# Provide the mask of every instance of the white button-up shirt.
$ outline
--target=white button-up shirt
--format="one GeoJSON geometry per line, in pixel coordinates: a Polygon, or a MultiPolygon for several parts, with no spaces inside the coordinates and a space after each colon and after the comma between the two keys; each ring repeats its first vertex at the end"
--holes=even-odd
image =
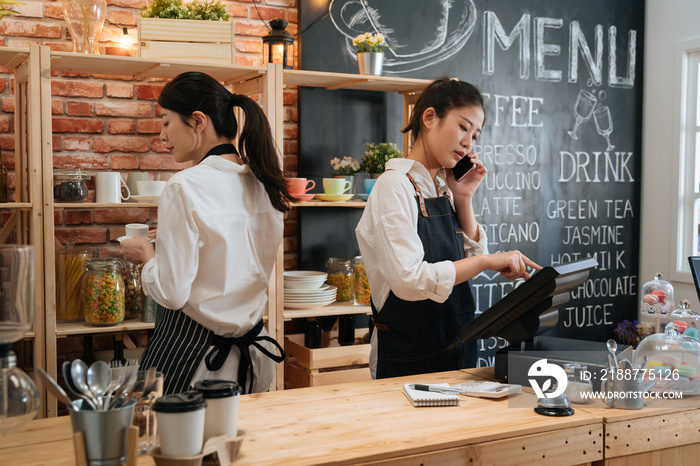
{"type": "MultiPolygon", "coordinates": [[[[221,336],[238,337],[248,332],[264,315],[268,301],[267,288],[283,232],[283,214],[274,209],[262,184],[254,175],[248,165],[240,165],[217,156],[210,156],[197,165],[176,174],[169,180],[160,198],[155,257],[145,264],[142,271],[142,283],[144,292],[166,308],[180,309],[197,322],[221,336]]],[[[265,365],[274,368],[272,361],[263,356],[265,365]]],[[[235,367],[228,367],[227,373],[238,366],[235,360],[235,367]]]]}
{"type": "MultiPolygon", "coordinates": [[[[385,171],[376,182],[369,197],[362,217],[356,229],[358,243],[365,267],[373,302],[381,310],[391,291],[399,298],[408,301],[416,301],[428,299],[441,303],[447,300],[455,284],[456,270],[452,261],[429,263],[424,260],[424,249],[417,231],[419,213],[414,188],[406,174],[410,174],[427,200],[447,194],[453,204],[452,194],[447,185],[443,168],[433,181],[427,169],[420,163],[409,159],[395,158],[387,162],[385,171]]],[[[465,257],[488,254],[486,231],[479,224],[479,242],[474,241],[465,234],[464,239],[465,257]]],[[[370,368],[374,377],[376,371],[376,332],[373,332],[370,359],[370,368]]]]}

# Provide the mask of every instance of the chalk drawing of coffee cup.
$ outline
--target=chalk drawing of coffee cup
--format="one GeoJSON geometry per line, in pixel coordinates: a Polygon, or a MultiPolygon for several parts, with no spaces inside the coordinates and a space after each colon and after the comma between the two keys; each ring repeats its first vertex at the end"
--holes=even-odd
{"type": "Polygon", "coordinates": [[[386,74],[393,74],[421,69],[447,59],[457,53],[466,43],[471,35],[476,24],[477,17],[476,8],[472,0],[331,0],[329,8],[331,19],[337,30],[346,37],[347,53],[356,60],[355,48],[352,44],[352,38],[364,33],[383,33],[390,48],[385,52],[384,69],[386,74]],[[400,11],[405,14],[397,15],[395,11],[400,11]],[[411,21],[413,14],[418,19],[411,21]],[[420,24],[419,29],[414,26],[420,24]]]}

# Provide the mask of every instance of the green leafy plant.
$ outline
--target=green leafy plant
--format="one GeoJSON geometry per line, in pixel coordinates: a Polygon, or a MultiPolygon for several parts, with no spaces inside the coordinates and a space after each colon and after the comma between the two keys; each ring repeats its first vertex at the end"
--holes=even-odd
{"type": "Polygon", "coordinates": [[[184,5],[182,0],[150,0],[148,4],[143,8],[141,13],[142,17],[151,18],[185,19],[198,20],[226,21],[230,20],[230,15],[226,6],[217,0],[195,0],[184,5]]]}
{"type": "MultiPolygon", "coordinates": [[[[12,10],[1,8],[0,9],[0,20],[6,16],[9,15],[17,15],[21,13],[13,10],[12,10]]],[[[14,0],[0,0],[0,5],[10,5],[8,4],[17,5],[23,5],[26,3],[14,0]]]]}
{"type": "Polygon", "coordinates": [[[372,174],[373,173],[379,174],[384,172],[386,163],[390,158],[403,158],[403,153],[395,143],[381,143],[379,144],[367,144],[365,152],[360,164],[360,171],[363,172],[372,174]]]}

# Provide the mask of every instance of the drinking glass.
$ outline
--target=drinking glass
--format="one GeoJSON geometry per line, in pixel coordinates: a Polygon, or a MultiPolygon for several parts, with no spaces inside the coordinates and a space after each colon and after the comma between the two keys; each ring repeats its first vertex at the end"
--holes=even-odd
{"type": "Polygon", "coordinates": [[[598,100],[595,95],[581,88],[577,97],[574,108],[574,114],[576,119],[575,128],[567,133],[575,140],[578,140],[577,131],[581,123],[589,120],[597,103],[598,100]]]}
{"type": "Polygon", "coordinates": [[[137,372],[137,379],[133,390],[133,396],[137,401],[135,406],[132,424],[139,427],[138,444],[138,450],[139,454],[144,454],[157,443],[157,426],[155,413],[152,408],[155,400],[163,395],[163,375],[160,371],[155,373],[155,384],[149,393],[143,394],[146,388],[147,370],[137,372]]]}
{"type": "Polygon", "coordinates": [[[609,108],[608,106],[598,106],[594,112],[594,119],[597,130],[597,132],[605,138],[608,145],[605,151],[611,151],[616,147],[610,143],[609,137],[613,130],[613,125],[609,108]]]}

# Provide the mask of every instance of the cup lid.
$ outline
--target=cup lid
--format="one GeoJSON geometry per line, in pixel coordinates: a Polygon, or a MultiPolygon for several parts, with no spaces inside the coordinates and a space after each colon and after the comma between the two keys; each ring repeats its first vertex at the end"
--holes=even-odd
{"type": "Polygon", "coordinates": [[[177,413],[195,411],[207,406],[201,393],[197,391],[188,391],[182,393],[172,394],[157,398],[153,406],[153,410],[157,412],[170,413],[177,413]]]}
{"type": "Polygon", "coordinates": [[[240,387],[238,383],[233,381],[216,379],[206,379],[195,383],[194,386],[195,390],[200,391],[205,399],[222,398],[238,395],[240,394],[240,387]]]}

